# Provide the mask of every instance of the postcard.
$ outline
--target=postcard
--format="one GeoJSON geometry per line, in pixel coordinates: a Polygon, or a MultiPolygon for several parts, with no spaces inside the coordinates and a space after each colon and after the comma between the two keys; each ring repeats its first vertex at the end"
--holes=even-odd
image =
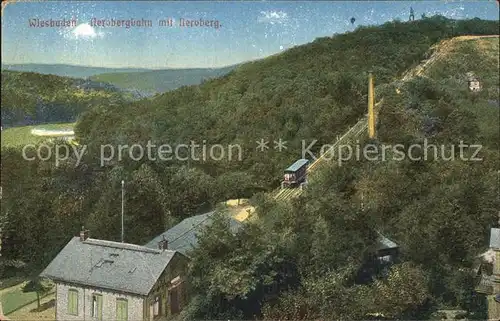
{"type": "Polygon", "coordinates": [[[2,2],[0,241],[0,320],[114,321],[247,320],[500,320],[500,196],[499,1],[6,1],[2,2]]]}

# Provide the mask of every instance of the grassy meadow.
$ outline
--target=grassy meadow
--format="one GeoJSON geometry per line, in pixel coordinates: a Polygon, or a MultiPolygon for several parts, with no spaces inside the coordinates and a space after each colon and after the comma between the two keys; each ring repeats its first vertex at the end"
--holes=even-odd
{"type": "Polygon", "coordinates": [[[70,130],[74,128],[74,123],[63,123],[59,124],[49,124],[29,126],[15,127],[4,129],[1,134],[1,147],[8,147],[23,146],[23,145],[40,143],[49,138],[47,137],[32,135],[31,132],[34,129],[57,130],[70,130]]]}

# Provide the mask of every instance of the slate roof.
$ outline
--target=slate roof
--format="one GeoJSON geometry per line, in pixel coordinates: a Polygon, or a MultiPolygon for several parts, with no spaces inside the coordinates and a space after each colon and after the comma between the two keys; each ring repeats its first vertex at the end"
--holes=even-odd
{"type": "Polygon", "coordinates": [[[40,276],[59,281],[63,281],[76,284],[96,287],[141,295],[147,295],[170,261],[177,252],[169,250],[152,249],[137,245],[93,239],[81,241],[79,237],[73,237],[41,274],[40,276]]]}
{"type": "Polygon", "coordinates": [[[500,228],[491,228],[490,233],[490,245],[489,243],[490,248],[496,249],[500,249],[500,228]]]}
{"type": "MultiPolygon", "coordinates": [[[[143,246],[150,248],[158,248],[158,242],[165,238],[168,242],[168,249],[178,251],[185,255],[190,250],[197,246],[197,233],[200,233],[203,228],[211,224],[215,211],[190,217],[185,219],[178,224],[156,237],[143,246]]],[[[230,222],[230,229],[234,234],[241,227],[241,223],[231,217],[230,222]]]]}
{"type": "Polygon", "coordinates": [[[378,243],[377,250],[392,249],[400,247],[394,242],[389,239],[380,233],[378,232],[379,237],[378,238],[378,243]]]}
{"type": "Polygon", "coordinates": [[[298,160],[285,170],[285,172],[294,172],[296,171],[303,166],[309,162],[307,159],[300,159],[298,160]]]}
{"type": "Polygon", "coordinates": [[[395,249],[399,247],[400,246],[386,237],[379,232],[376,233],[378,234],[377,241],[376,250],[379,251],[390,249],[395,249]]]}

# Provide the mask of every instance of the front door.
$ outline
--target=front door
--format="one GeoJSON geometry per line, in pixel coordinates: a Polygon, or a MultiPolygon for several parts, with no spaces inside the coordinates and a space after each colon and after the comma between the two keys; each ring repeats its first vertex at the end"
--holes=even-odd
{"type": "Polygon", "coordinates": [[[150,304],[150,309],[149,316],[150,314],[149,320],[152,321],[153,321],[154,317],[154,309],[153,304],[150,304]]]}
{"type": "Polygon", "coordinates": [[[175,288],[171,288],[169,292],[170,304],[170,311],[172,315],[180,312],[179,304],[178,291],[178,287],[173,287],[175,288]]]}

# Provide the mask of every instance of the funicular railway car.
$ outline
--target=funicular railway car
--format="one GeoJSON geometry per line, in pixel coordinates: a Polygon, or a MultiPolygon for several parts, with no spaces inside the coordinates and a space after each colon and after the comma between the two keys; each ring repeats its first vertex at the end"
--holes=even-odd
{"type": "Polygon", "coordinates": [[[282,183],[282,188],[289,187],[296,187],[306,182],[307,168],[309,161],[306,159],[299,159],[284,171],[284,179],[282,183]]]}

